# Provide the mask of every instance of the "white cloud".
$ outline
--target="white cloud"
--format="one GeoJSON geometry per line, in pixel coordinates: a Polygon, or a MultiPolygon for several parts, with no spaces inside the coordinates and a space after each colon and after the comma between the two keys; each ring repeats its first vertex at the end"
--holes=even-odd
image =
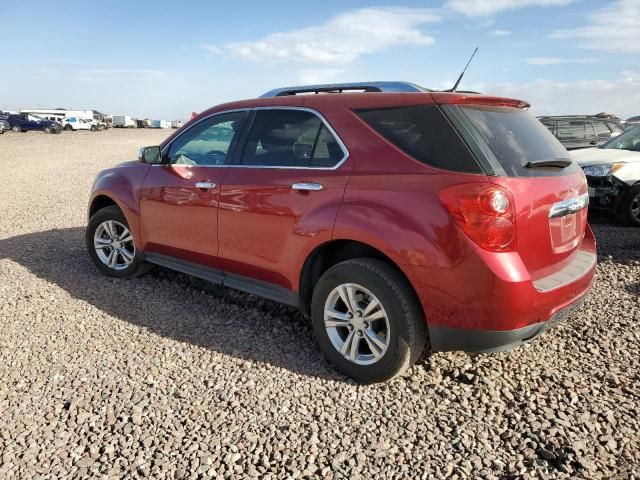
{"type": "Polygon", "coordinates": [[[618,0],[617,1],[595,12],[589,16],[590,24],[585,26],[572,29],[558,30],[551,35],[552,38],[579,39],[585,40],[581,42],[573,42],[580,46],[591,49],[611,52],[634,53],[640,53],[640,0],[618,0]]]}
{"type": "Polygon", "coordinates": [[[534,57],[532,58],[525,59],[525,62],[531,65],[541,66],[545,66],[563,64],[575,64],[594,63],[596,60],[589,58],[574,58],[552,57],[534,57]]]}
{"type": "Polygon", "coordinates": [[[346,65],[353,62],[363,55],[378,52],[390,47],[408,45],[424,46],[434,44],[434,38],[420,31],[419,27],[440,21],[441,17],[433,9],[387,7],[385,8],[367,8],[348,11],[334,16],[325,23],[287,32],[273,33],[255,41],[234,42],[221,45],[202,45],[208,52],[217,53],[221,49],[233,55],[249,61],[278,63],[293,62],[304,64],[331,64],[346,65]]]}
{"type": "Polygon", "coordinates": [[[511,35],[512,32],[509,30],[503,30],[497,29],[499,30],[493,30],[489,32],[490,35],[498,37],[503,37],[511,35]]]}
{"type": "Polygon", "coordinates": [[[561,82],[543,79],[523,84],[516,84],[508,83],[484,86],[481,91],[492,94],[522,99],[532,102],[532,112],[537,115],[584,114],[592,114],[603,111],[612,113],[624,118],[640,114],[640,72],[622,71],[618,80],[581,80],[570,82],[561,82]]]}
{"type": "Polygon", "coordinates": [[[576,0],[448,0],[445,6],[460,13],[470,16],[488,16],[503,11],[535,6],[566,6],[576,0]]]}

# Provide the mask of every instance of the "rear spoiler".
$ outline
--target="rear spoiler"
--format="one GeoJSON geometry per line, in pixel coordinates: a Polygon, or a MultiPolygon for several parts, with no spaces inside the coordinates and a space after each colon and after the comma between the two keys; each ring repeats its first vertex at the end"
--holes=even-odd
{"type": "Polygon", "coordinates": [[[431,95],[435,103],[440,104],[471,105],[488,106],[509,107],[521,109],[527,109],[530,107],[530,103],[522,100],[491,96],[481,95],[471,95],[441,92],[431,92],[431,95]]]}

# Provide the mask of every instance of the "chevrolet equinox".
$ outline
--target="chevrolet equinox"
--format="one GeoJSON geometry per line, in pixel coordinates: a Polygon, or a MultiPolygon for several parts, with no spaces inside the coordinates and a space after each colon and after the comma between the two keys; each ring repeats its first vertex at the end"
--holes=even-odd
{"type": "Polygon", "coordinates": [[[309,315],[321,350],[343,372],[361,382],[385,381],[401,373],[426,352],[445,351],[490,352],[510,349],[533,338],[568,315],[581,301],[592,285],[596,262],[595,238],[587,223],[588,189],[583,171],[550,132],[528,112],[528,102],[461,92],[435,92],[401,81],[282,88],[258,98],[216,106],[195,117],[158,146],[141,148],[138,159],[98,173],[90,198],[85,242],[92,260],[104,275],[120,278],[138,277],[154,264],[297,307],[309,315]]]}

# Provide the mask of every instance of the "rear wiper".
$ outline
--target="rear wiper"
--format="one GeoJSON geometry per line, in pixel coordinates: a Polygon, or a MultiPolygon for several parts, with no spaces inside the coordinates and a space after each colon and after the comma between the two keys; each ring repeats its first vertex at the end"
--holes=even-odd
{"type": "Polygon", "coordinates": [[[556,159],[540,160],[530,161],[525,164],[525,168],[540,168],[547,167],[566,168],[572,164],[572,160],[561,158],[556,159]]]}

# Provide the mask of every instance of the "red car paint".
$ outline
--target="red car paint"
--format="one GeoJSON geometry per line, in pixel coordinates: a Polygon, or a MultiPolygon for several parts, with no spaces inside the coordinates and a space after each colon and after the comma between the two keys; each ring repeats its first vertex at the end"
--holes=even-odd
{"type": "Polygon", "coordinates": [[[146,252],[155,252],[270,283],[300,293],[304,264],[315,249],[331,241],[346,240],[361,242],[381,252],[403,271],[420,299],[429,325],[469,330],[508,331],[548,320],[553,314],[583,296],[592,284],[596,263],[575,280],[544,292],[536,288],[533,282],[562,270],[579,251],[595,254],[595,239],[586,222],[586,209],[568,217],[549,219],[552,204],[587,192],[586,180],[581,171],[570,175],[546,177],[494,177],[443,170],[422,164],[383,138],[352,112],[356,109],[438,104],[496,105],[517,108],[529,106],[525,102],[494,97],[444,93],[348,93],[254,99],[217,106],[198,115],[162,143],[163,148],[195,122],[218,111],[269,106],[307,107],[320,113],[335,130],[350,152],[346,161],[336,170],[183,167],[132,162],[102,172],[96,180],[90,203],[92,212],[107,196],[123,210],[136,240],[136,248],[146,252]],[[438,196],[445,187],[467,183],[503,186],[513,196],[516,231],[515,251],[489,251],[478,246],[461,229],[438,196]],[[319,182],[325,187],[319,192],[297,192],[290,189],[293,182],[319,182]],[[200,191],[194,185],[204,180],[218,185],[211,191],[200,191]]]}

